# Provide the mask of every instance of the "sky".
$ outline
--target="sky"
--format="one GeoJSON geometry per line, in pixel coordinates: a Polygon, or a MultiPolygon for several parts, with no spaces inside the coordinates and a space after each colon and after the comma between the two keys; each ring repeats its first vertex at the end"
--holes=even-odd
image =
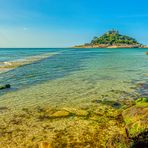
{"type": "Polygon", "coordinates": [[[94,36],[99,36],[111,29],[117,29],[121,34],[128,35],[137,39],[141,43],[148,46],[148,0],[0,0],[0,48],[8,47],[21,47],[25,48],[34,47],[70,47],[74,45],[77,45],[90,42],[94,36]]]}

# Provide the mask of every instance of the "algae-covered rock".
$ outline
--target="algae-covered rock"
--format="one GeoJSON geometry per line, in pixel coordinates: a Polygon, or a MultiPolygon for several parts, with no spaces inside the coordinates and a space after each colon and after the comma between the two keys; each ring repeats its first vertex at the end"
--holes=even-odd
{"type": "Polygon", "coordinates": [[[112,100],[109,98],[105,98],[102,100],[93,100],[92,103],[97,103],[110,106],[114,108],[118,109],[122,107],[122,104],[119,102],[112,100]]]}
{"type": "Polygon", "coordinates": [[[57,111],[50,116],[50,117],[57,118],[67,117],[71,114],[69,112],[64,110],[59,110],[61,111],[57,111]]]}
{"type": "Polygon", "coordinates": [[[7,85],[0,86],[0,90],[11,88],[11,85],[9,84],[5,84],[7,85]]]}
{"type": "Polygon", "coordinates": [[[148,102],[148,98],[140,98],[136,100],[136,103],[143,103],[148,102]]]}
{"type": "Polygon", "coordinates": [[[148,142],[148,105],[147,98],[140,98],[136,100],[136,105],[127,109],[122,113],[124,121],[125,121],[126,127],[126,131],[128,136],[133,142],[132,147],[135,148],[147,148],[148,142]]]}
{"type": "Polygon", "coordinates": [[[0,112],[3,111],[8,110],[8,107],[4,106],[0,106],[0,112]]]}
{"type": "Polygon", "coordinates": [[[88,116],[89,114],[89,112],[85,110],[72,108],[63,108],[63,110],[67,111],[77,116],[88,116]]]}
{"type": "Polygon", "coordinates": [[[148,131],[141,133],[137,136],[133,138],[133,143],[132,148],[147,148],[148,146],[148,131]]]}
{"type": "Polygon", "coordinates": [[[122,105],[118,102],[114,102],[112,105],[113,108],[120,108],[121,106],[122,105]]]}
{"type": "Polygon", "coordinates": [[[47,142],[41,142],[38,147],[39,148],[52,148],[51,144],[50,144],[47,142]]]}
{"type": "Polygon", "coordinates": [[[134,106],[130,108],[125,110],[122,114],[128,130],[129,134],[129,136],[133,138],[134,137],[138,136],[139,134],[148,130],[148,104],[146,103],[139,103],[134,106]]]}
{"type": "Polygon", "coordinates": [[[148,102],[148,98],[143,98],[143,102],[148,102]]]}
{"type": "Polygon", "coordinates": [[[125,136],[125,135],[118,133],[117,133],[113,135],[112,138],[109,139],[106,146],[108,148],[130,148],[131,145],[129,141],[128,137],[125,136]]]}

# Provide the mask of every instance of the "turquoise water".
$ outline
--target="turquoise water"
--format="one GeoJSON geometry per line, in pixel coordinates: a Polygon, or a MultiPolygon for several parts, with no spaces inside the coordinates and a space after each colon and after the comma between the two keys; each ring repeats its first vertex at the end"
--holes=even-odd
{"type": "MultiPolygon", "coordinates": [[[[0,74],[0,84],[11,84],[12,88],[9,90],[5,90],[0,92],[1,96],[1,103],[7,103],[13,94],[13,98],[18,98],[12,100],[16,103],[24,104],[26,100],[22,93],[26,93],[23,91],[27,91],[30,96],[30,103],[32,104],[41,102],[40,98],[43,97],[42,103],[43,102],[49,101],[49,95],[50,97],[50,101],[56,103],[63,102],[71,100],[76,98],[82,101],[88,101],[83,98],[97,98],[106,93],[112,90],[116,90],[125,91],[132,94],[134,92],[131,88],[136,86],[137,83],[144,83],[146,89],[147,88],[148,76],[148,57],[145,53],[148,49],[0,49],[0,62],[3,62],[19,60],[29,57],[50,53],[58,53],[51,57],[47,57],[31,63],[23,65],[14,69],[4,72],[0,74]],[[36,95],[36,100],[34,100],[34,95],[36,95]],[[54,97],[54,101],[52,100],[54,97]]],[[[111,98],[123,97],[116,94],[112,94],[111,98]]],[[[140,90],[146,95],[147,95],[146,90],[140,90]]]]}
{"type": "Polygon", "coordinates": [[[26,49],[22,48],[6,48],[2,49],[1,47],[0,52],[0,62],[11,61],[12,61],[25,58],[26,57],[33,56],[49,52],[54,52],[60,50],[58,49],[42,49],[36,48],[38,49],[24,48],[26,49]]]}

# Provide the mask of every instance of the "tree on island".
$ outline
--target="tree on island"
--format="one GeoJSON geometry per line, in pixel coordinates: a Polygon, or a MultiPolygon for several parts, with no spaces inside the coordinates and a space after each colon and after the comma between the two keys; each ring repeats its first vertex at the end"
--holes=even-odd
{"type": "Polygon", "coordinates": [[[103,44],[112,45],[118,45],[122,44],[123,46],[123,44],[132,45],[140,45],[140,43],[138,43],[135,39],[125,35],[122,35],[118,32],[120,31],[113,30],[111,30],[107,32],[103,35],[99,37],[94,37],[90,44],[91,45],[103,44]]]}

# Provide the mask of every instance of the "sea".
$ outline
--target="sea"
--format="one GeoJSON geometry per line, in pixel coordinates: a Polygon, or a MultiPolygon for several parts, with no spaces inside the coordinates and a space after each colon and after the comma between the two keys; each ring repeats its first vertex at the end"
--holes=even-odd
{"type": "Polygon", "coordinates": [[[74,105],[80,106],[91,102],[96,99],[103,99],[102,96],[106,96],[110,99],[123,99],[127,94],[127,97],[131,97],[135,92],[144,97],[148,97],[148,93],[146,92],[148,80],[148,57],[146,54],[147,49],[96,49],[90,49],[58,48],[4,48],[6,49],[0,48],[0,85],[2,86],[8,84],[12,85],[10,89],[0,90],[0,106],[8,106],[16,109],[20,107],[35,106],[43,104],[50,104],[54,106],[76,106],[74,105]],[[13,67],[13,63],[15,66],[17,62],[17,66],[13,67]],[[138,88],[139,86],[143,86],[142,88],[138,88]],[[117,91],[121,92],[123,93],[117,93],[117,91]]]}
{"type": "MultiPolygon", "coordinates": [[[[146,53],[148,49],[96,49],[56,48],[0,48],[0,87],[10,83],[11,88],[4,89],[0,89],[0,147],[3,148],[7,147],[16,148],[36,148],[40,147],[69,148],[81,148],[85,147],[90,148],[94,147],[99,148],[114,147],[114,144],[120,147],[125,147],[129,146],[127,132],[122,113],[135,104],[135,100],[142,98],[148,98],[148,56],[146,53]],[[124,140],[126,136],[128,140],[124,140]]],[[[138,115],[135,109],[131,115],[138,115]]],[[[134,118],[135,125],[137,125],[136,118],[134,118]]]]}

